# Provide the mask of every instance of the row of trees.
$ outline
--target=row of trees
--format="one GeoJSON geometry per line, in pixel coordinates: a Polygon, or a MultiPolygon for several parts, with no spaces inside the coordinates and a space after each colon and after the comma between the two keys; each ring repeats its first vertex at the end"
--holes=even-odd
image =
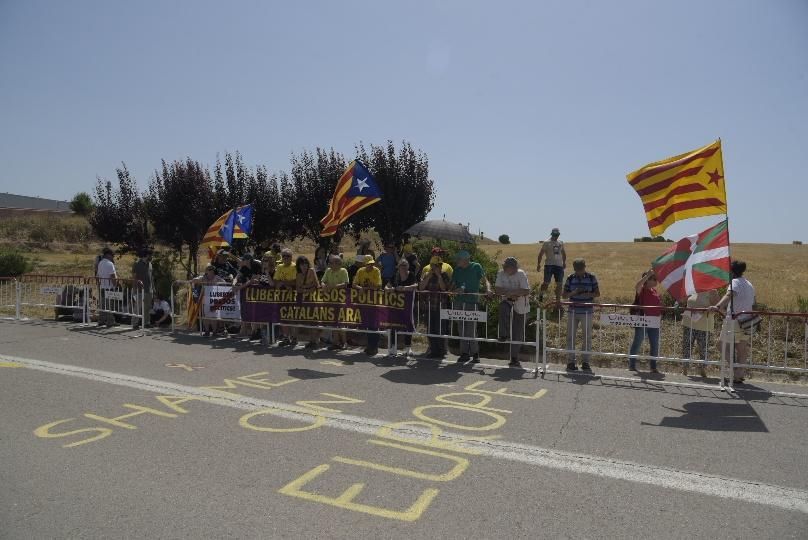
{"type": "MultiPolygon", "coordinates": [[[[204,233],[215,219],[236,206],[253,204],[254,221],[250,244],[264,247],[271,242],[304,237],[320,243],[321,219],[326,213],[337,182],[347,166],[347,159],[337,151],[317,148],[292,155],[289,171],[271,172],[263,164],[251,169],[238,152],[225,154],[223,164],[218,156],[213,172],[190,157],[183,161],[163,162],[151,177],[146,193],[142,193],[124,163],[117,170],[117,187],[109,180],[98,179],[95,191],[94,206],[89,221],[96,235],[105,241],[120,245],[123,250],[136,250],[159,241],[170,246],[179,254],[185,247],[188,253],[187,272],[196,273],[197,256],[204,233]]],[[[346,233],[358,237],[360,230],[374,228],[382,238],[397,240],[406,229],[425,218],[434,205],[434,185],[428,174],[428,157],[405,140],[398,150],[391,140],[384,146],[356,146],[356,154],[373,174],[384,195],[381,201],[349,219],[337,235],[336,242],[346,233]]]]}

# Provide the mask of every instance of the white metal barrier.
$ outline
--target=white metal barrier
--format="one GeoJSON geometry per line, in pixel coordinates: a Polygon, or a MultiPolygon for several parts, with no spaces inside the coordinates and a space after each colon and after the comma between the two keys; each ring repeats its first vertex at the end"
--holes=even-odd
{"type": "MultiPolygon", "coordinates": [[[[543,373],[564,373],[568,371],[551,371],[548,366],[552,357],[555,363],[566,364],[575,363],[579,356],[586,362],[593,357],[618,362],[623,366],[647,362],[652,369],[659,362],[678,364],[683,367],[696,366],[700,368],[718,367],[719,375],[715,384],[690,382],[684,383],[658,380],[666,384],[724,389],[724,366],[716,337],[714,315],[706,309],[616,304],[581,303],[563,302],[554,308],[542,309],[541,314],[542,341],[544,345],[542,355],[543,373]],[[681,315],[686,310],[699,317],[706,317],[709,322],[702,336],[691,327],[683,326],[681,315]],[[662,313],[658,316],[650,316],[631,313],[638,309],[650,310],[658,309],[662,313]],[[632,345],[636,349],[632,355],[632,345]],[[697,349],[699,354],[693,354],[697,349]]],[[[636,377],[592,374],[599,378],[621,380],[637,380],[636,377]]]]}
{"type": "Polygon", "coordinates": [[[99,325],[105,324],[111,326],[117,324],[116,316],[124,319],[125,323],[130,322],[135,326],[139,325],[145,334],[145,327],[151,307],[145,305],[143,284],[140,280],[103,278],[87,278],[87,284],[96,302],[96,310],[99,325]]]}
{"type": "Polygon", "coordinates": [[[20,276],[17,281],[17,291],[20,310],[18,317],[21,318],[25,315],[24,308],[44,308],[53,309],[54,318],[71,317],[75,322],[88,323],[88,289],[85,278],[81,276],[28,274],[20,276]]]}
{"type": "MultiPolygon", "coordinates": [[[[479,344],[486,343],[507,346],[509,360],[519,359],[524,348],[534,348],[532,359],[534,365],[533,374],[539,374],[540,351],[540,333],[537,327],[535,340],[527,340],[528,329],[533,327],[527,324],[531,309],[522,314],[518,313],[511,301],[504,297],[495,294],[416,291],[413,306],[414,332],[394,331],[394,348],[398,348],[398,336],[420,336],[430,339],[430,349],[437,348],[439,353],[448,352],[447,340],[459,341],[461,354],[475,355],[479,356],[479,344]],[[490,325],[496,324],[496,330],[491,330],[490,325]]],[[[539,314],[536,310],[536,320],[539,321],[539,314]]]]}
{"type": "MultiPolygon", "coordinates": [[[[808,375],[808,313],[770,312],[751,311],[737,314],[723,325],[721,335],[721,358],[727,365],[728,373],[727,377],[730,390],[735,391],[735,381],[744,379],[746,369],[789,374],[808,375]]],[[[765,392],[780,395],[805,397],[806,394],[771,392],[765,392]]],[[[761,391],[757,389],[744,387],[745,391],[761,391]]]]}
{"type": "Polygon", "coordinates": [[[171,330],[176,333],[177,321],[182,321],[186,327],[207,335],[223,333],[227,334],[227,325],[240,326],[242,335],[246,331],[260,330],[262,343],[267,344],[273,341],[273,329],[271,323],[254,323],[242,321],[239,300],[239,287],[223,283],[209,283],[199,280],[178,280],[172,283],[170,299],[171,311],[171,330]]]}
{"type": "Polygon", "coordinates": [[[18,284],[16,278],[12,277],[0,277],[0,316],[17,319],[20,319],[20,310],[18,284]]]}

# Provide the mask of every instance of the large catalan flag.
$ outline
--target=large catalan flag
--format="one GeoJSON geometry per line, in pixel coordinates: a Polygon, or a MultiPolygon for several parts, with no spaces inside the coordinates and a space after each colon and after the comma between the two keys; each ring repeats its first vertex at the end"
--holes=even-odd
{"type": "Polygon", "coordinates": [[[203,237],[201,248],[203,249],[207,248],[211,259],[218,248],[229,246],[232,244],[234,238],[247,238],[251,231],[253,214],[251,205],[245,205],[229,211],[218,218],[208,229],[203,237]]]}
{"type": "Polygon", "coordinates": [[[649,230],[654,237],[660,235],[674,222],[685,219],[727,213],[726,195],[721,144],[720,140],[696,150],[647,165],[627,175],[628,182],[641,198],[646,213],[649,230]]]}
{"type": "Polygon", "coordinates": [[[337,183],[336,189],[329,206],[329,210],[325,217],[320,220],[323,227],[320,237],[331,236],[335,234],[339,225],[351,216],[365,208],[381,200],[382,194],[374,178],[365,166],[358,160],[354,160],[349,165],[337,183]]]}

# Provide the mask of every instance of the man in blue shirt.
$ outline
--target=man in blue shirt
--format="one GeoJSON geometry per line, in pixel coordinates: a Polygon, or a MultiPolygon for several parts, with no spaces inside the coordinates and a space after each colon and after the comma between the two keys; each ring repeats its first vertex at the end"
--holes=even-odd
{"type": "MultiPolygon", "coordinates": [[[[575,339],[579,322],[583,328],[584,340],[583,352],[591,350],[591,342],[593,309],[592,305],[579,305],[593,302],[600,294],[598,283],[596,277],[586,271],[586,264],[584,259],[576,259],[573,263],[574,273],[567,277],[563,291],[563,297],[571,302],[568,312],[567,337],[567,348],[570,352],[566,370],[572,372],[577,371],[575,356],[575,339]]],[[[584,352],[582,359],[581,370],[592,371],[589,362],[590,355],[584,352]]]]}
{"type": "Polygon", "coordinates": [[[397,268],[399,257],[394,243],[389,242],[384,245],[384,252],[376,259],[381,272],[382,282],[382,286],[385,287],[392,282],[397,268]]]}

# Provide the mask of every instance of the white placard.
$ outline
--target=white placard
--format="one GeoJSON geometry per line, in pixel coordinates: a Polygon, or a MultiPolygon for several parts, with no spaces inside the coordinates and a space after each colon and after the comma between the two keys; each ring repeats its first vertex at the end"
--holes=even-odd
{"type": "Polygon", "coordinates": [[[441,320],[447,320],[469,322],[487,322],[487,312],[483,311],[478,311],[450,309],[441,309],[440,316],[441,320]]]}
{"type": "Polygon", "coordinates": [[[43,295],[61,295],[63,288],[59,286],[44,286],[46,287],[41,287],[40,292],[43,295]]]}
{"type": "Polygon", "coordinates": [[[605,326],[641,327],[644,328],[659,328],[661,316],[653,316],[635,315],[615,313],[601,313],[600,318],[600,323],[605,326]]]}
{"type": "Polygon", "coordinates": [[[105,300],[112,301],[124,301],[124,295],[123,291],[109,290],[105,290],[104,295],[105,300]]]}
{"type": "Polygon", "coordinates": [[[205,318],[222,319],[235,319],[237,320],[241,318],[240,305],[240,296],[238,292],[233,292],[232,286],[204,286],[204,293],[203,315],[205,318]]]}

